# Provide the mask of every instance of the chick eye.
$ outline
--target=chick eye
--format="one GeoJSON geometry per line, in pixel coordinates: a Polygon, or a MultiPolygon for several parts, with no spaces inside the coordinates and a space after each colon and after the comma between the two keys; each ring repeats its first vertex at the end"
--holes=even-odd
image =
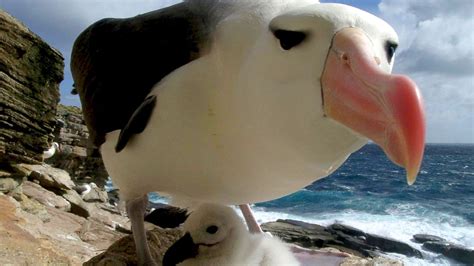
{"type": "Polygon", "coordinates": [[[210,234],[214,234],[218,231],[218,227],[214,225],[210,225],[212,226],[207,227],[206,232],[210,234]]]}
{"type": "Polygon", "coordinates": [[[390,41],[387,41],[385,46],[386,52],[388,63],[391,63],[392,60],[396,50],[398,46],[398,44],[394,42],[390,41]]]}

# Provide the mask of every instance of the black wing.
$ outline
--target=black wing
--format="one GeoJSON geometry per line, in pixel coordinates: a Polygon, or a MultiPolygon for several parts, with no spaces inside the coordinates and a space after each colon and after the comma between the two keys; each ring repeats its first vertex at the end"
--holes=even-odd
{"type": "Polygon", "coordinates": [[[132,136],[135,134],[141,133],[146,127],[156,103],[156,95],[151,95],[145,99],[145,100],[132,115],[129,121],[126,125],[121,131],[115,149],[117,153],[121,151],[126,145],[132,136]]]}
{"type": "Polygon", "coordinates": [[[198,14],[191,9],[188,3],[181,3],[176,5],[127,19],[104,19],[97,22],[81,33],[74,44],[71,59],[71,68],[76,90],[80,96],[85,120],[89,130],[90,138],[98,148],[105,140],[105,134],[118,129],[123,129],[136,109],[141,105],[153,86],[172,71],[200,57],[202,50],[209,38],[208,19],[205,14],[198,14]]]}

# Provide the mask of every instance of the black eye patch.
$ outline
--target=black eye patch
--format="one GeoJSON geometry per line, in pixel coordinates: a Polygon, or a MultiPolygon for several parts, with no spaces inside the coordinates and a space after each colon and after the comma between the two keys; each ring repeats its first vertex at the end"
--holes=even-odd
{"type": "Polygon", "coordinates": [[[272,31],[275,37],[280,40],[280,45],[284,50],[288,50],[298,45],[303,42],[307,35],[306,33],[299,31],[293,31],[278,29],[279,30],[274,30],[272,31]]]}
{"type": "Polygon", "coordinates": [[[214,225],[210,225],[212,226],[207,227],[206,232],[210,234],[215,234],[217,232],[219,228],[216,226],[214,225]]]}
{"type": "Polygon", "coordinates": [[[391,63],[392,60],[396,50],[398,46],[398,44],[392,41],[387,41],[385,45],[386,54],[388,63],[391,63]]]}

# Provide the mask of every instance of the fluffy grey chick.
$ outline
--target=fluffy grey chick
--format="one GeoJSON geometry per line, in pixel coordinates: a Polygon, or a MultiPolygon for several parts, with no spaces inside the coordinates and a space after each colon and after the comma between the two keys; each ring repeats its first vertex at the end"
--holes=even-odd
{"type": "Polygon", "coordinates": [[[168,249],[163,259],[163,266],[176,265],[181,265],[185,266],[196,265],[273,265],[300,265],[296,259],[285,244],[276,238],[265,234],[250,234],[246,228],[242,220],[231,207],[221,205],[205,203],[199,206],[196,210],[191,213],[189,217],[183,225],[186,234],[168,249]]]}

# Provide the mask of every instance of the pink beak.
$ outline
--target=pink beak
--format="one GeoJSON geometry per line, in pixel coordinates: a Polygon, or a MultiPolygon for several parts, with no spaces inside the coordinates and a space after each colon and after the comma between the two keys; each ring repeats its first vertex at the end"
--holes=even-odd
{"type": "Polygon", "coordinates": [[[425,117],[421,95],[415,83],[406,76],[398,75],[391,75],[379,67],[380,59],[375,56],[372,43],[363,30],[356,28],[345,28],[337,33],[334,37],[322,78],[324,108],[326,115],[378,144],[392,161],[406,169],[408,184],[414,184],[422,162],[425,143],[425,117]]]}

